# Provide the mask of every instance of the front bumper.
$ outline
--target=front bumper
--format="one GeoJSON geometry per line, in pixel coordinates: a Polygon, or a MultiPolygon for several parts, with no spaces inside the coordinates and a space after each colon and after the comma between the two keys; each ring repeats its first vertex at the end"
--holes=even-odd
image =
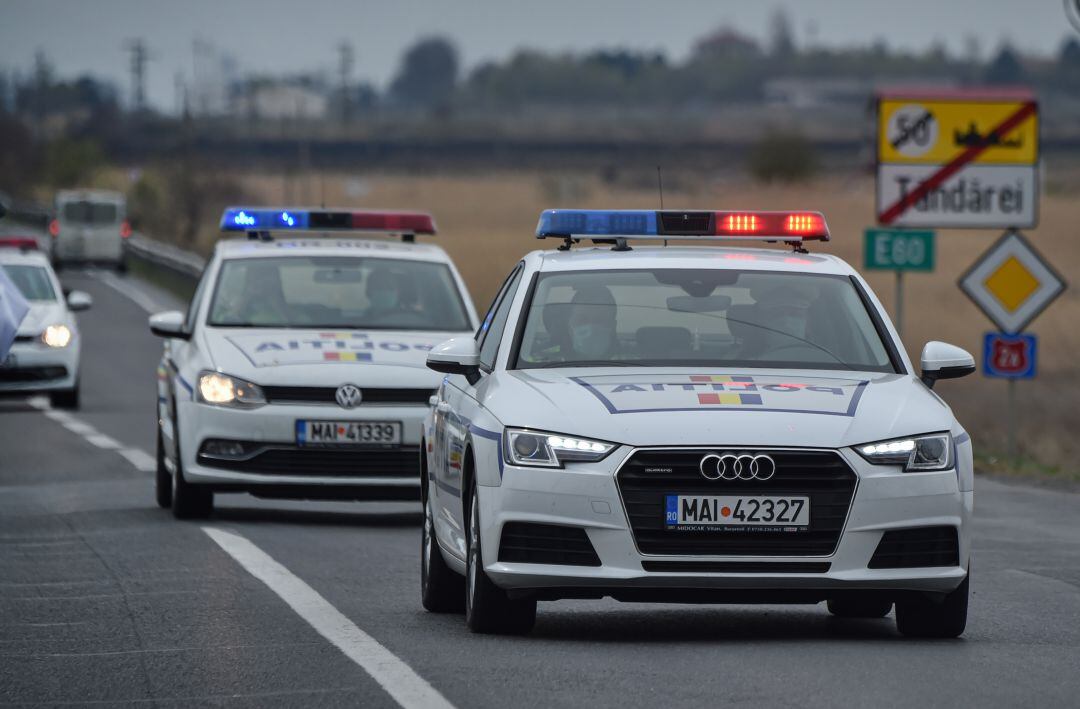
{"type": "Polygon", "coordinates": [[[422,406],[364,406],[349,410],[332,406],[271,404],[255,409],[239,410],[211,406],[191,401],[180,401],[178,405],[180,448],[184,477],[188,482],[208,485],[220,491],[246,491],[266,496],[320,499],[419,499],[419,445],[422,421],[427,409],[422,406]],[[296,420],[373,421],[399,421],[402,425],[402,439],[400,445],[350,449],[296,446],[296,420]],[[245,442],[254,455],[245,453],[242,460],[222,459],[200,454],[203,444],[209,439],[245,442]]]}
{"type": "Polygon", "coordinates": [[[615,475],[632,450],[619,450],[600,464],[570,465],[564,470],[505,467],[500,486],[479,486],[485,570],[495,583],[516,595],[545,599],[608,596],[629,600],[705,601],[709,599],[744,602],[814,602],[851,593],[878,592],[895,596],[910,592],[946,593],[957,587],[967,575],[973,493],[960,491],[955,470],[925,473],[901,473],[892,468],[871,465],[849,450],[838,451],[858,479],[847,517],[834,549],[830,553],[814,555],[669,555],[640,553],[631,528],[615,475]],[[503,527],[509,521],[583,528],[599,560],[598,567],[499,561],[503,527]],[[902,568],[870,568],[870,563],[886,531],[915,528],[956,528],[959,561],[955,565],[902,568]]]}
{"type": "Polygon", "coordinates": [[[16,363],[15,367],[0,367],[0,394],[11,393],[25,394],[30,393],[72,389],[78,380],[80,343],[77,337],[65,348],[52,348],[37,342],[17,342],[13,345],[9,354],[14,357],[16,363]]]}

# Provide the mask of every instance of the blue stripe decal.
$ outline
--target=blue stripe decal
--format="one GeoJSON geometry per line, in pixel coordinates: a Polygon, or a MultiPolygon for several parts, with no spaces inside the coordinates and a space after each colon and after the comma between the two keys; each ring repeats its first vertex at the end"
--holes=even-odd
{"type": "Polygon", "coordinates": [[[503,437],[501,433],[484,429],[469,422],[469,431],[474,434],[487,439],[496,441],[499,473],[501,480],[504,470],[504,465],[502,445],[502,441],[503,437]]]}
{"type": "Polygon", "coordinates": [[[179,369],[175,363],[171,359],[167,360],[167,364],[172,370],[175,376],[175,380],[181,384],[188,392],[192,399],[194,399],[194,391],[193,386],[184,379],[180,374],[179,369]]]}
{"type": "Polygon", "coordinates": [[[966,432],[954,438],[954,442],[957,446],[967,442],[971,440],[969,434],[966,432]]]}

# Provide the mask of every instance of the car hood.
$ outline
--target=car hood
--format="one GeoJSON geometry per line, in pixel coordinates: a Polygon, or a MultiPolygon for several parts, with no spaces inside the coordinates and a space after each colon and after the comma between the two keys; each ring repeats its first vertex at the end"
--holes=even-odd
{"type": "Polygon", "coordinates": [[[912,375],[821,371],[784,372],[777,370],[718,370],[656,369],[644,371],[594,369],[514,370],[502,373],[484,394],[485,404],[506,426],[522,426],[634,445],[697,445],[839,447],[931,431],[950,430],[954,419],[948,406],[912,375]]]}
{"type": "Polygon", "coordinates": [[[264,330],[215,328],[203,332],[203,346],[207,347],[214,369],[264,385],[285,384],[311,386],[336,386],[346,382],[364,386],[437,388],[442,376],[425,367],[427,352],[442,341],[462,333],[371,331],[264,330]]]}
{"type": "Polygon", "coordinates": [[[65,307],[57,302],[31,302],[29,310],[19,325],[17,332],[17,336],[31,336],[39,334],[50,325],[61,323],[72,326],[65,307]]]}

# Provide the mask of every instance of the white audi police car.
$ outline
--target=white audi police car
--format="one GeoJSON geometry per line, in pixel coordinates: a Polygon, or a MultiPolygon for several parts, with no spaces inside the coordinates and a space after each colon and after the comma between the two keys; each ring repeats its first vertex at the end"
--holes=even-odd
{"type": "Polygon", "coordinates": [[[884,617],[895,604],[898,629],[907,636],[957,636],[966,625],[973,479],[972,443],[944,401],[931,390],[935,380],[970,374],[974,359],[961,349],[937,341],[926,344],[918,374],[883,308],[859,273],[836,257],[805,252],[806,241],[829,239],[824,217],[813,212],[552,211],[542,214],[536,235],[565,239],[562,249],[529,253],[511,272],[475,337],[456,337],[431,350],[427,366],[446,374],[425,427],[422,601],[432,612],[465,609],[468,626],[478,632],[528,632],[539,600],[610,597],[625,601],[819,603],[841,617],[884,617]],[[788,242],[795,250],[636,246],[637,239],[721,239],[788,242]],[[583,237],[615,246],[572,250],[583,237]]]}
{"type": "Polygon", "coordinates": [[[220,241],[201,278],[187,312],[166,312],[150,317],[151,331],[167,339],[158,372],[157,502],[180,518],[209,515],[215,492],[249,492],[258,496],[317,499],[419,499],[419,448],[423,418],[440,377],[425,367],[426,352],[448,337],[475,329],[476,315],[460,275],[442,248],[414,243],[413,234],[434,234],[434,222],[427,214],[228,208],[222,219],[222,231],[248,233],[248,239],[220,241]],[[330,232],[383,232],[403,235],[403,241],[325,238],[330,232]],[[323,238],[295,238],[298,232],[323,233],[323,238]],[[270,233],[289,233],[277,240],[270,233]]]}
{"type": "Polygon", "coordinates": [[[0,237],[0,266],[29,303],[30,309],[18,327],[14,342],[8,355],[0,361],[0,395],[48,394],[54,407],[78,409],[80,401],[80,362],[81,340],[74,312],[88,309],[92,303],[90,295],[80,291],[64,292],[47,256],[39,250],[34,237],[0,237]]]}

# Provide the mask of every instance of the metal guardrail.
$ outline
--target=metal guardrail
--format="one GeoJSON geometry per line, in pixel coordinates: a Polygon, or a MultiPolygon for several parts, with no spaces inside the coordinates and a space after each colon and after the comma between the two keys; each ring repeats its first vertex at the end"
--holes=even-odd
{"type": "Polygon", "coordinates": [[[196,254],[173,245],[151,239],[141,234],[134,233],[124,242],[128,254],[184,277],[196,281],[200,278],[206,263],[204,258],[196,254]]]}

